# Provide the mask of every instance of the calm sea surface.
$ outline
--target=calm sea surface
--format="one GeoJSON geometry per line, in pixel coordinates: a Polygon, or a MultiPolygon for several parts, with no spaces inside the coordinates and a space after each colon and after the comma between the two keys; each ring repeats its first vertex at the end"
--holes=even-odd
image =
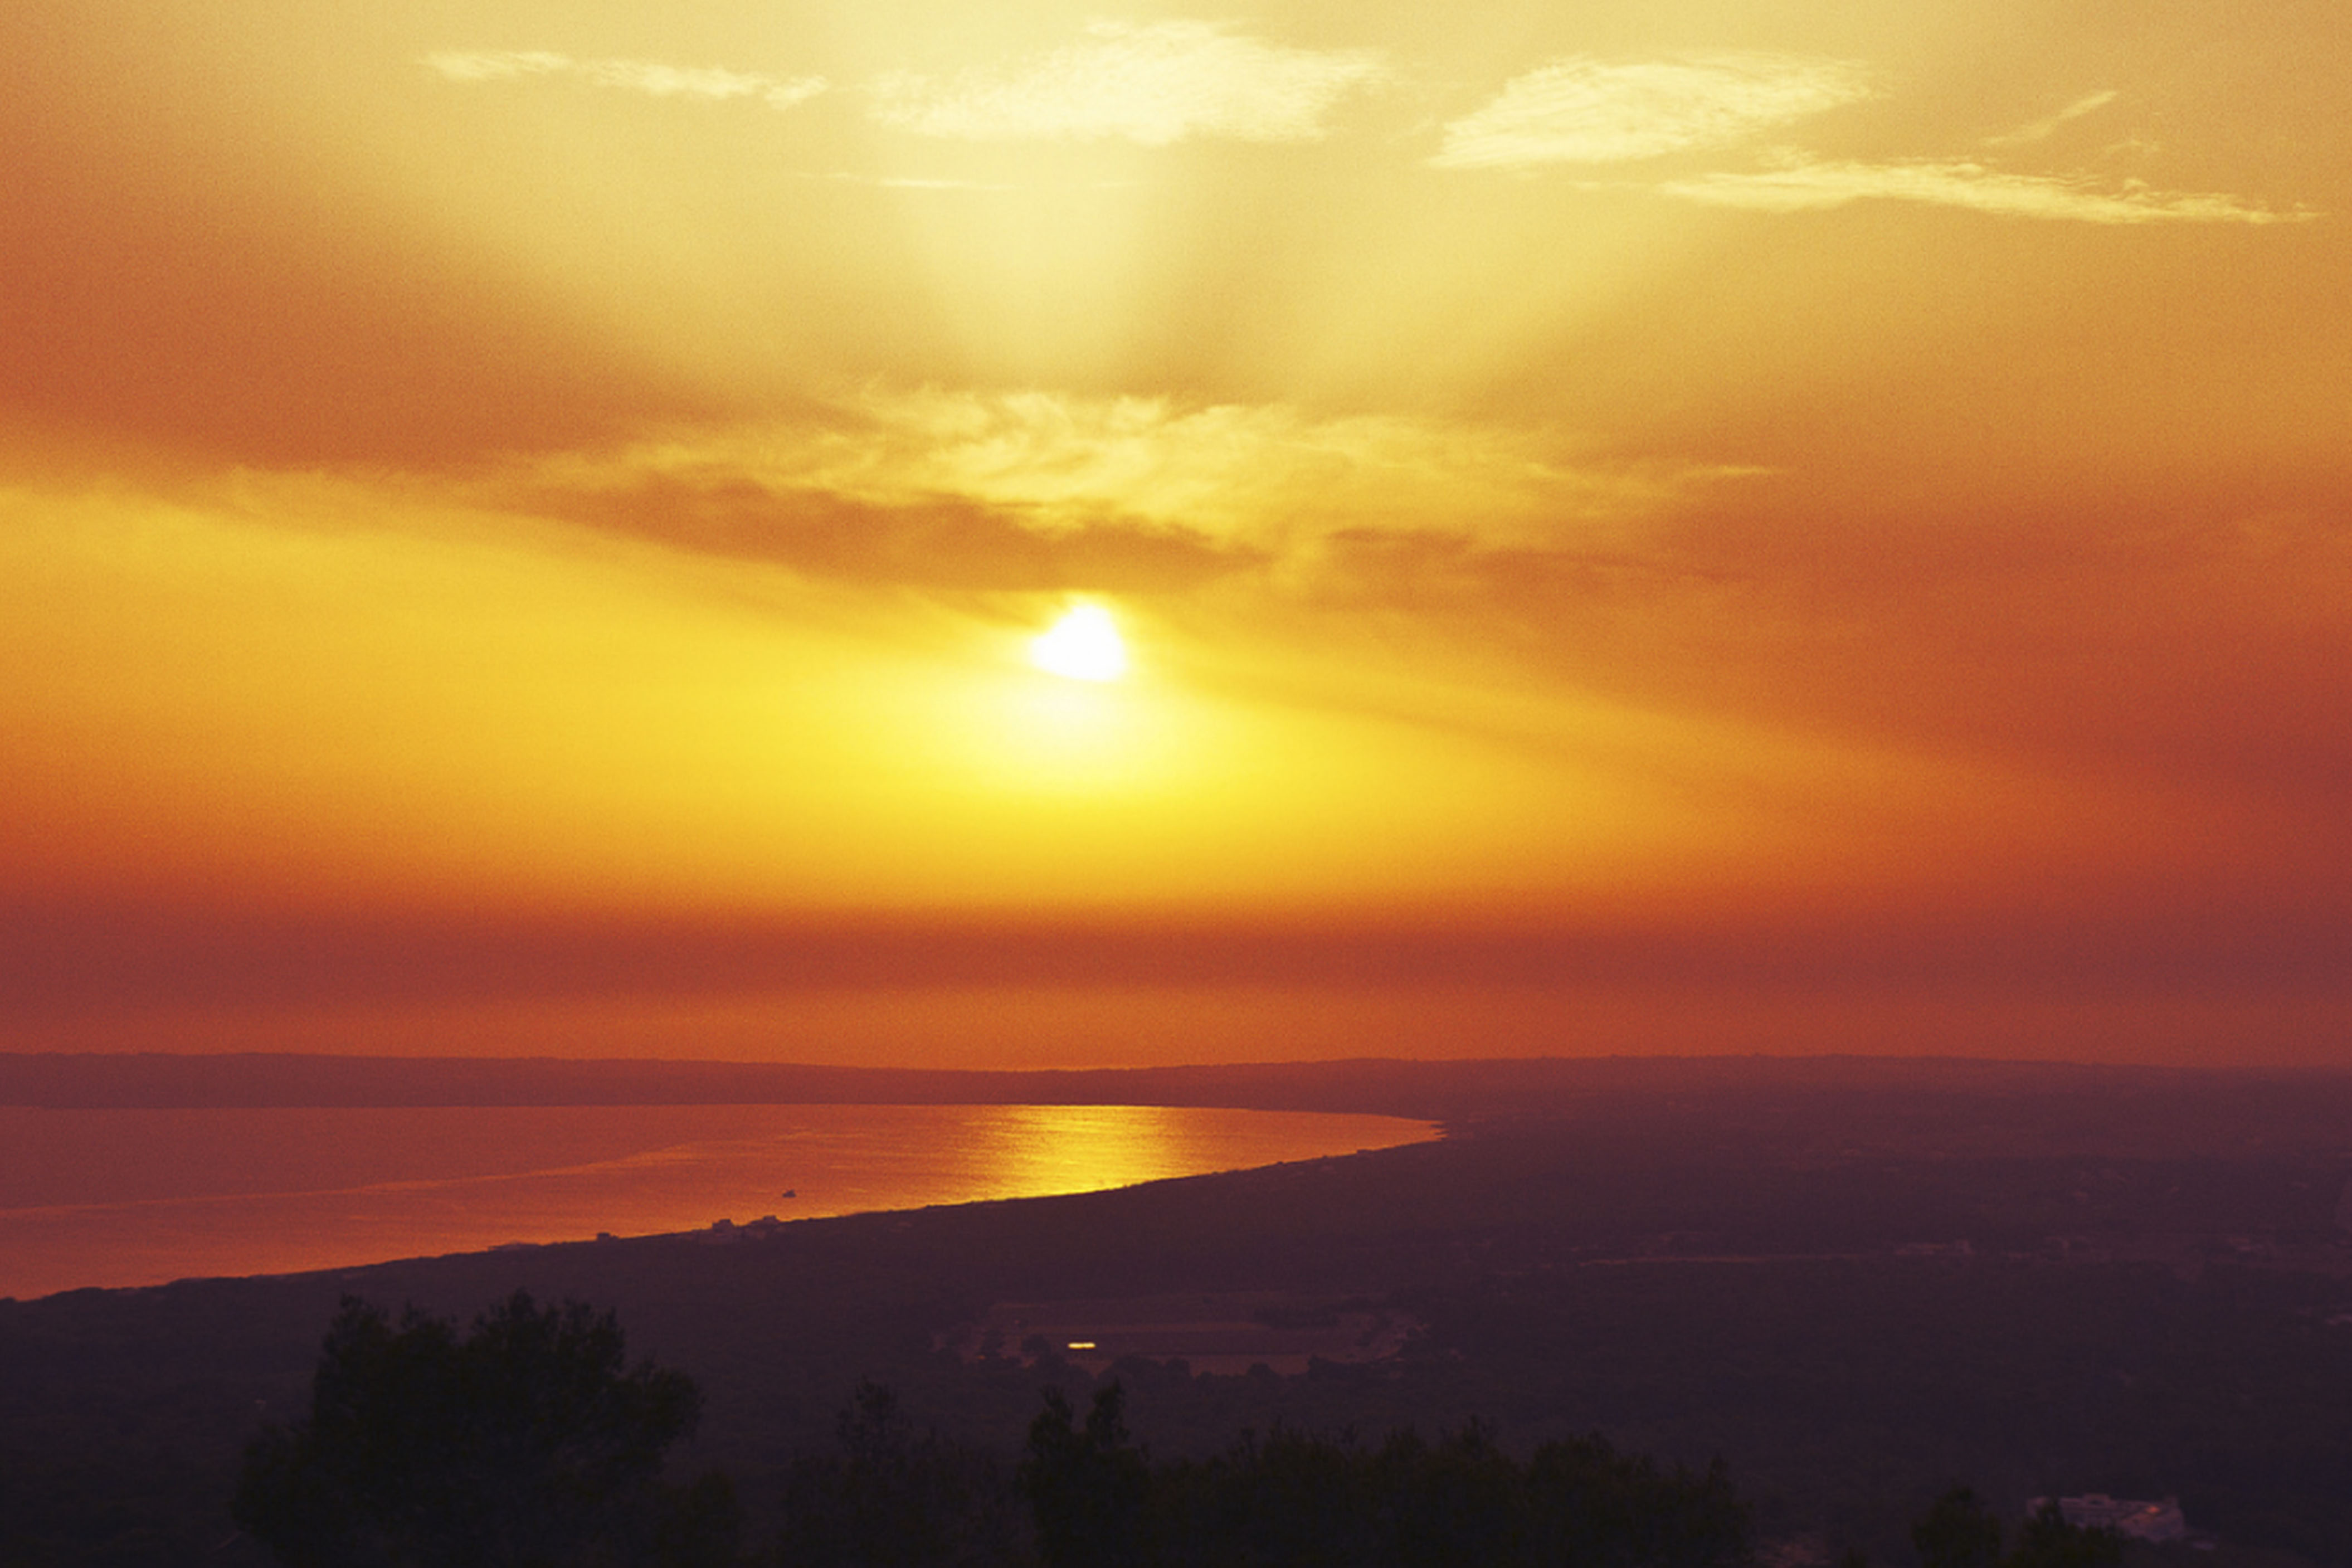
{"type": "Polygon", "coordinates": [[[1427,1123],[1378,1117],[1148,1106],[727,1106],[62,1110],[0,1106],[0,1296],[29,1298],[75,1287],[154,1284],[183,1278],[290,1272],[529,1243],[672,1232],[773,1215],[787,1219],[1097,1189],[1412,1142],[1435,1134],[1427,1123]]]}

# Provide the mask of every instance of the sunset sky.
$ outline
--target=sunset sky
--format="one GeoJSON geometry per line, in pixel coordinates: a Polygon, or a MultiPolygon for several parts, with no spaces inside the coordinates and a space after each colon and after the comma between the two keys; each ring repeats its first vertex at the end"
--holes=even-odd
{"type": "Polygon", "coordinates": [[[0,27],[0,1048],[647,1054],[973,1066],[1635,1050],[1851,1050],[2352,1066],[2352,160],[2340,4],[1988,0],[1158,5],[449,0],[21,0],[0,27]],[[1125,673],[1076,680],[1037,667],[1032,640],[1080,605],[1118,629],[1125,673]]]}

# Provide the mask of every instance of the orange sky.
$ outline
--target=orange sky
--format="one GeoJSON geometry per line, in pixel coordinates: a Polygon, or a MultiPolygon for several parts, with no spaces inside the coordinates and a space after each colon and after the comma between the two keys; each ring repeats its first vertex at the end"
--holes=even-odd
{"type": "Polygon", "coordinates": [[[32,1],[0,15],[12,82],[0,113],[0,1048],[562,1050],[1011,1066],[1341,1054],[1827,1048],[2352,1065],[2352,135],[2343,128],[2339,7],[2157,5],[1275,4],[1237,11],[1055,5],[32,1]],[[1066,681],[1028,662],[1029,640],[1077,602],[1115,618],[1132,665],[1120,681],[1066,681]]]}

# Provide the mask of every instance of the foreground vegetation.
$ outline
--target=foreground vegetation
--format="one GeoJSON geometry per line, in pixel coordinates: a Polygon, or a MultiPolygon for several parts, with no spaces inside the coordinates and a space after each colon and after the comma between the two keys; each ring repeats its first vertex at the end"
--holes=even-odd
{"type": "MultiPolygon", "coordinates": [[[[626,1363],[617,1320],[577,1303],[542,1309],[520,1291],[483,1313],[462,1338],[452,1322],[411,1310],[395,1325],[378,1309],[347,1297],[326,1334],[305,1418],[266,1429],[247,1448],[233,1510],[241,1526],[288,1568],[432,1563],[446,1568],[925,1568],[950,1564],[1100,1568],[1734,1568],[1752,1559],[1751,1517],[1719,1461],[1701,1474],[1621,1453],[1599,1435],[1542,1445],[1522,1464],[1475,1423],[1426,1440],[1406,1428],[1372,1446],[1293,1431],[1248,1432],[1207,1458],[1155,1463],[1127,1430],[1119,1383],[1098,1389],[1082,1420],[1051,1387],[1011,1471],[984,1450],[913,1431],[888,1388],[864,1383],[838,1420],[835,1451],[791,1464],[775,1540],[749,1548],[732,1484],[715,1470],[680,1486],[663,1479],[664,1455],[698,1420],[700,1392],[678,1372],[626,1363]]],[[[2113,1536],[2070,1528],[2051,1510],[2030,1521],[2017,1551],[2000,1557],[2000,1524],[1969,1491],[1943,1498],[1913,1530],[1925,1568],[2112,1568],[2121,1560],[2113,1536]]]]}

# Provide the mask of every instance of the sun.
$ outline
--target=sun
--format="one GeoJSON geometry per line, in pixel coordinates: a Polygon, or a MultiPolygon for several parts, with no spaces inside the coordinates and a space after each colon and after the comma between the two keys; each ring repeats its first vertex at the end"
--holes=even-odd
{"type": "Polygon", "coordinates": [[[1033,640],[1030,647],[1030,658],[1040,669],[1073,679],[1105,682],[1119,679],[1129,668],[1125,645],[1109,613],[1099,605],[1084,604],[1072,607],[1046,631],[1033,640]]]}

